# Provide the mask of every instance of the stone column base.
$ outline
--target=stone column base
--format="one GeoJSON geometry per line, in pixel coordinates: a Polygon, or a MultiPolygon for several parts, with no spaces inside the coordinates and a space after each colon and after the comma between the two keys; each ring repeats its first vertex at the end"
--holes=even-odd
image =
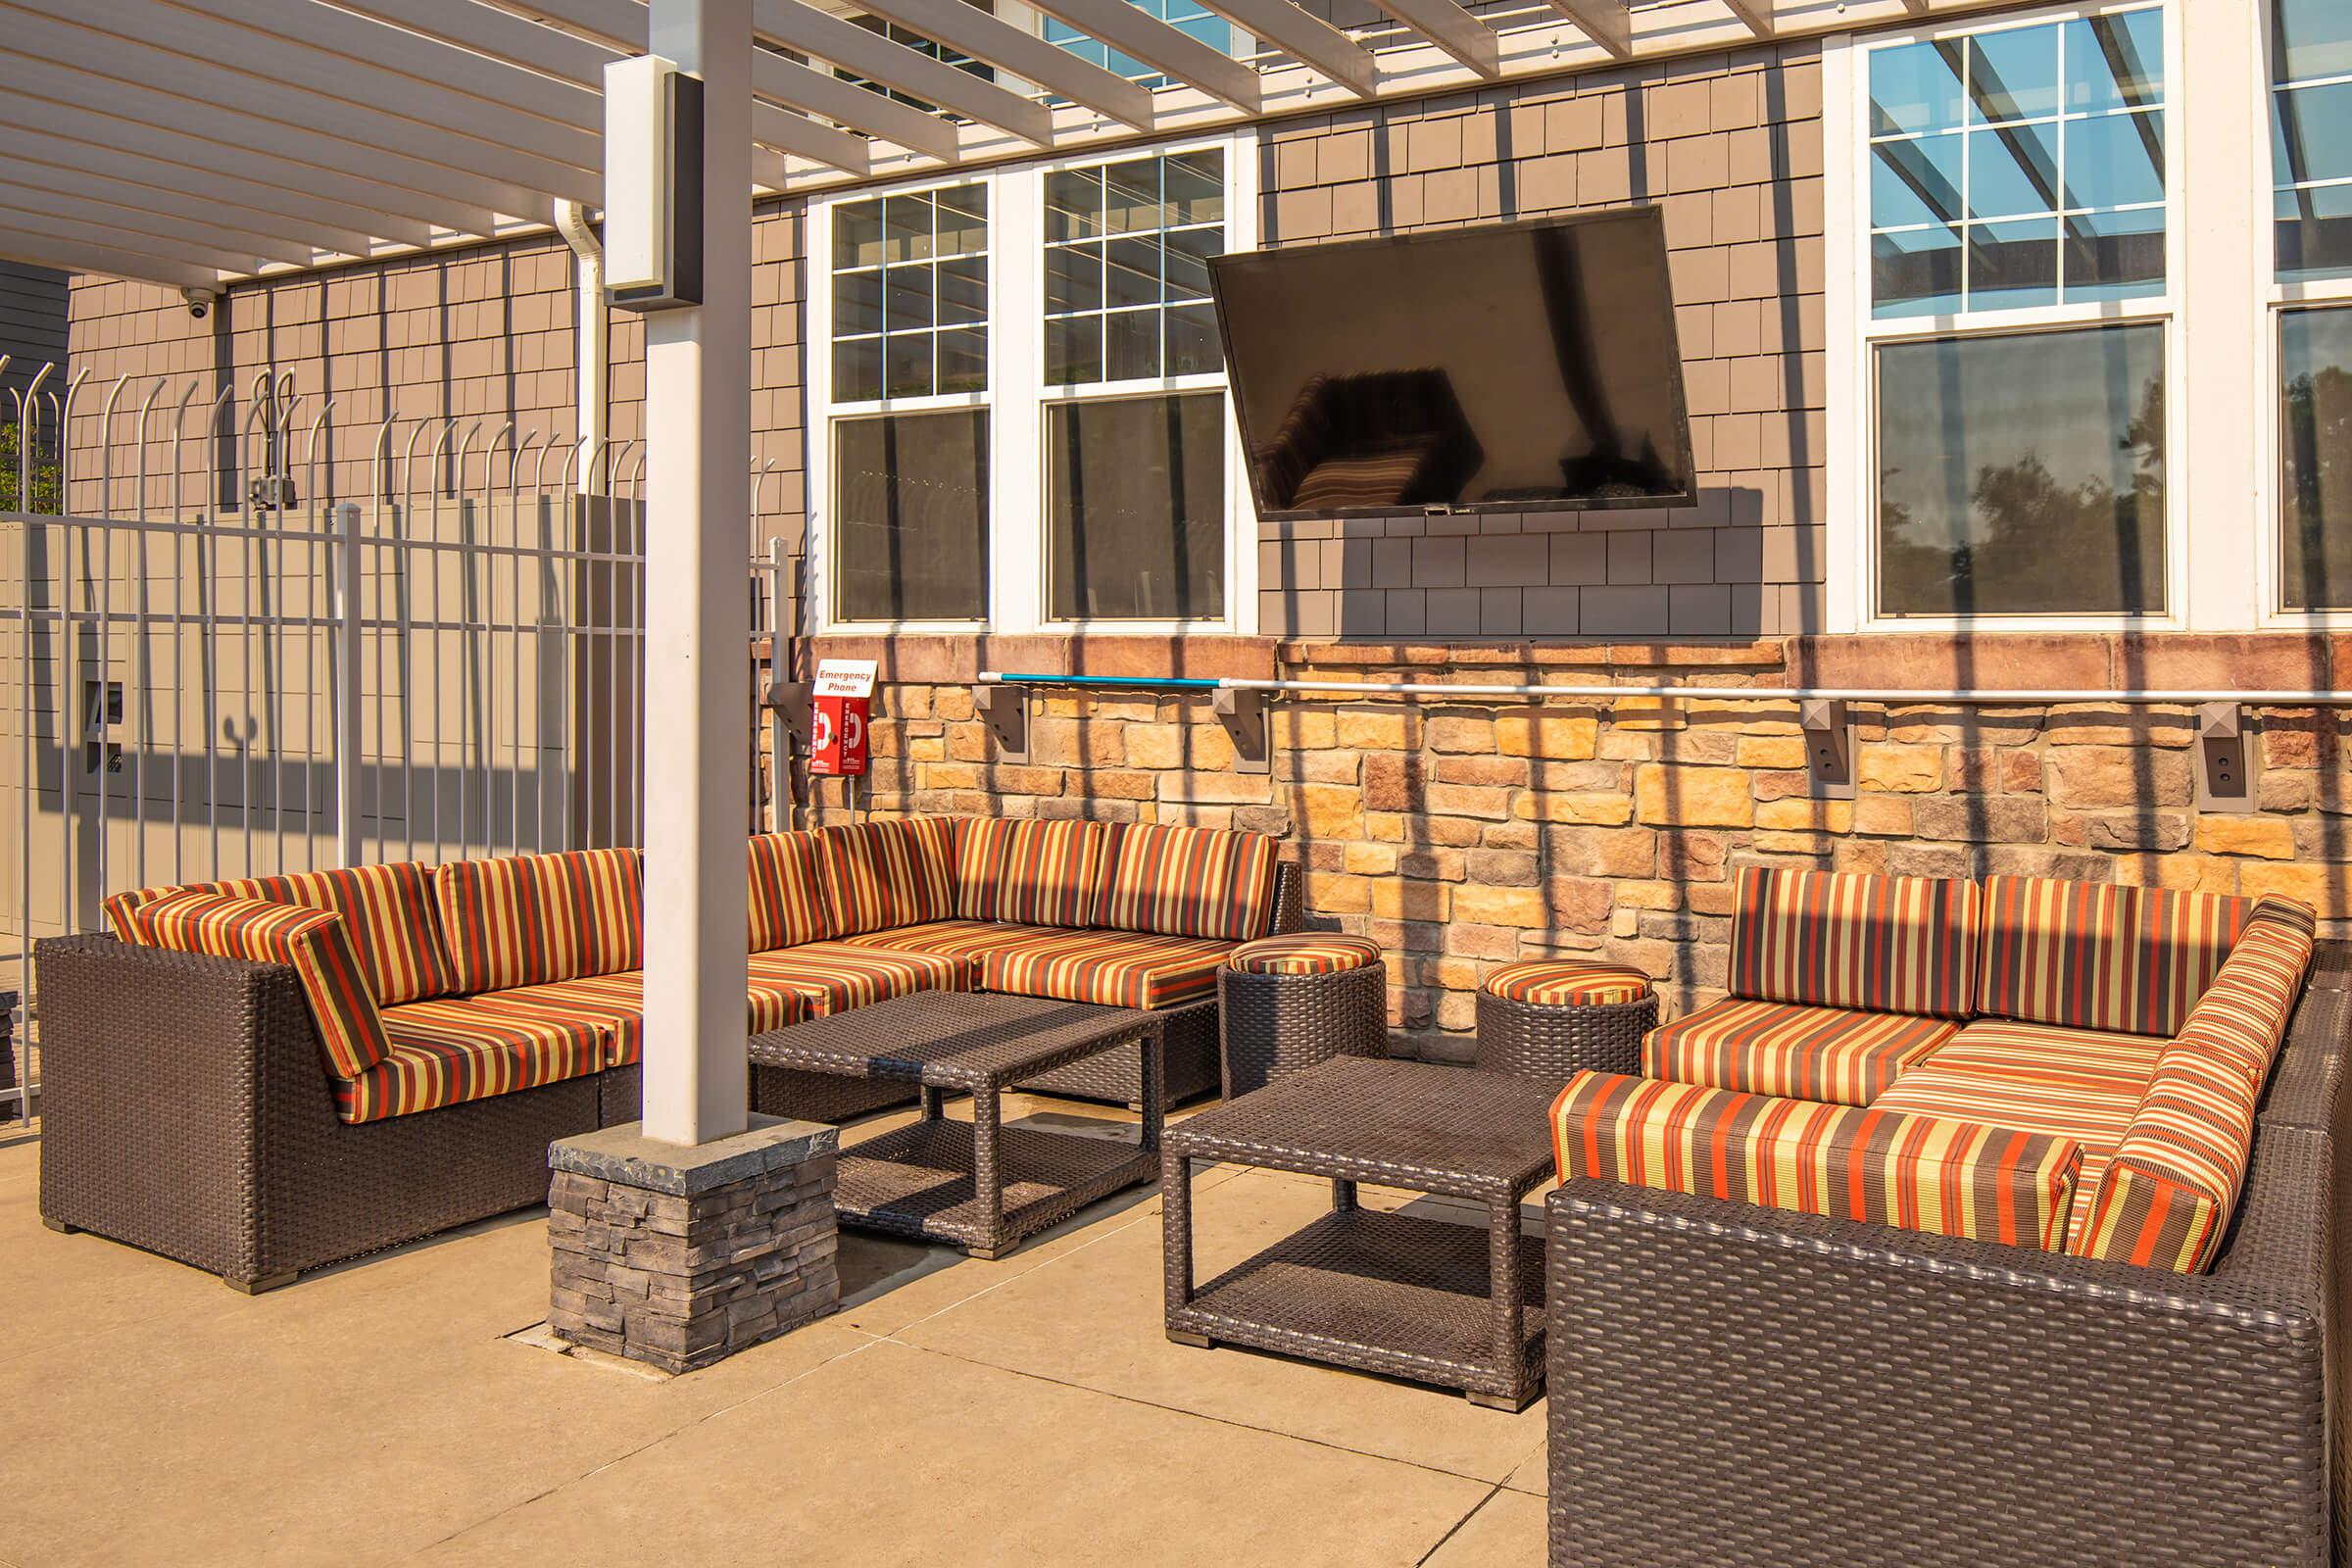
{"type": "Polygon", "coordinates": [[[839,1296],[833,1200],[838,1135],[833,1127],[756,1115],[744,1135],[691,1148],[648,1140],[637,1123],[604,1129],[553,1144],[550,1229],[553,1257],[550,1326],[559,1338],[677,1373],[705,1366],[834,1309],[839,1296]]]}

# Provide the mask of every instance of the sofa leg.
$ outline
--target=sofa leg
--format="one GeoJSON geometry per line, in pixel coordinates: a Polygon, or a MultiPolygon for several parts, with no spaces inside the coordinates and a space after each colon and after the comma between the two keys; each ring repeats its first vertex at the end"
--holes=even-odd
{"type": "Polygon", "coordinates": [[[1187,1331],[1175,1329],[1167,1329],[1165,1333],[1168,1340],[1173,1343],[1197,1348],[1205,1349],[1212,1348],[1213,1343],[1209,1337],[1187,1331]]]}
{"type": "Polygon", "coordinates": [[[40,1220],[44,1227],[54,1232],[65,1235],[79,1234],[80,1228],[43,1213],[40,1220]]]}
{"type": "Polygon", "coordinates": [[[290,1271],[248,1281],[223,1277],[223,1283],[233,1290],[248,1296],[257,1296],[291,1284],[298,1278],[298,1271],[290,1271]]]}
{"type": "Polygon", "coordinates": [[[1478,1407],[1515,1413],[1525,1408],[1530,1401],[1509,1396],[1473,1391],[1466,1391],[1464,1396],[1469,1403],[1478,1407]]]}

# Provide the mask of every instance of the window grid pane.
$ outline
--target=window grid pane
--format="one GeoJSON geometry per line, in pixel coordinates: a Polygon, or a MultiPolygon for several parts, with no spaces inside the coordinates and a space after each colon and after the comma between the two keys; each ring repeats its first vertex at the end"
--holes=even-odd
{"type": "Polygon", "coordinates": [[[2272,0],[2273,52],[2273,153],[2276,199],[2275,258],[2280,277],[2304,278],[2352,275],[2352,8],[2337,0],[2272,0]]]}
{"type": "Polygon", "coordinates": [[[2352,609],[2352,308],[2282,311],[2279,316],[2280,605],[2289,612],[2352,609]]]}
{"type": "Polygon", "coordinates": [[[976,184],[844,203],[835,209],[833,249],[834,400],[841,403],[987,391],[987,188],[976,184]]]}
{"type": "Polygon", "coordinates": [[[2013,309],[2161,294],[2165,285],[2166,139],[2163,89],[2161,10],[2149,8],[1882,48],[1869,55],[1871,271],[1874,315],[1882,318],[2013,309]]]}
{"type": "Polygon", "coordinates": [[[1206,315],[1206,260],[1224,251],[1223,152],[1214,149],[1054,172],[1046,180],[1045,331],[1047,383],[1071,385],[1218,371],[1222,367],[1212,315],[1206,315]]]}

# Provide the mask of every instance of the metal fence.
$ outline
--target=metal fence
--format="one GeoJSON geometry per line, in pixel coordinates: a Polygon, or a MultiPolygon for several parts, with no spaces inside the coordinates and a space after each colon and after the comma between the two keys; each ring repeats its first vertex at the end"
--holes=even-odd
{"type": "MultiPolygon", "coordinates": [[[[436,859],[640,841],[644,593],[643,448],[631,440],[586,450],[500,421],[438,417],[345,427],[284,375],[203,398],[198,383],[60,383],[46,372],[0,397],[0,742],[17,760],[0,792],[0,991],[12,992],[12,1052],[0,1052],[0,1114],[30,1110],[38,1033],[30,949],[37,937],[99,928],[101,898],[118,889],[396,859],[436,859]]],[[[748,564],[758,662],[790,616],[790,564],[761,550],[748,564]]],[[[760,511],[793,503],[772,466],[754,470],[753,539],[767,533],[760,511]]],[[[749,785],[753,820],[761,819],[765,770],[757,763],[749,785]]]]}

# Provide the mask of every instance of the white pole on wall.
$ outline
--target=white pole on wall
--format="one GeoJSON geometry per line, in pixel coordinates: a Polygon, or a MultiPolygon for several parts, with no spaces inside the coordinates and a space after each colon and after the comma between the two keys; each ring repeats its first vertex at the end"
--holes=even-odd
{"type": "Polygon", "coordinates": [[[646,335],[645,985],[644,1133],[668,1144],[696,1145],[742,1133],[748,1125],[745,990],[748,964],[748,830],[742,793],[749,766],[749,610],[742,586],[744,535],[749,507],[751,343],[751,0],[652,0],[648,50],[703,78],[702,304],[646,314],[646,335]]]}

